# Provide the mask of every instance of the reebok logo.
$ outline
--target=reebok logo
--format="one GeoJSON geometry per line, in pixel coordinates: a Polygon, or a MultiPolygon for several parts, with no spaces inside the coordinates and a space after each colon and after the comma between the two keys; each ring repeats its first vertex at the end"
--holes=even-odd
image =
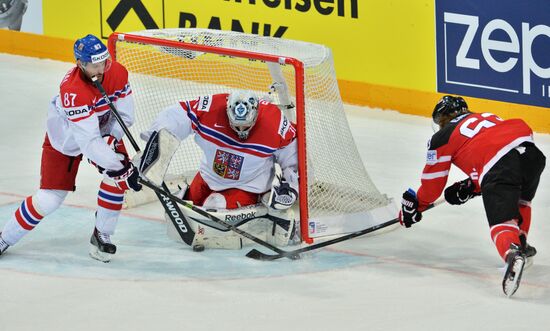
{"type": "Polygon", "coordinates": [[[225,221],[230,222],[239,222],[239,221],[251,219],[256,217],[256,212],[251,212],[247,213],[243,213],[236,215],[226,215],[225,217],[225,221]]]}

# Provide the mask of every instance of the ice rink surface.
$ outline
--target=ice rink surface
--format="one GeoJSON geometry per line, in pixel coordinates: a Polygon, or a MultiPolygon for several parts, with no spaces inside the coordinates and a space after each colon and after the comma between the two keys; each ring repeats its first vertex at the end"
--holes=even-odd
{"type": "MultiPolygon", "coordinates": [[[[166,238],[160,205],[155,203],[124,212],[113,239],[120,249],[111,263],[103,264],[88,257],[88,242],[93,226],[93,214],[100,177],[91,166],[81,163],[76,193],[70,194],[61,208],[43,220],[41,225],[0,258],[0,330],[278,330],[530,330],[550,330],[550,169],[544,172],[533,206],[533,221],[529,241],[538,250],[534,265],[524,273],[521,287],[512,299],[507,299],[501,291],[502,263],[490,238],[481,198],[459,207],[443,205],[425,213],[423,221],[409,229],[400,228],[380,235],[355,239],[305,256],[302,260],[253,261],[243,256],[248,250],[195,252],[166,238]]],[[[0,126],[0,228],[4,225],[24,197],[34,194],[38,187],[40,158],[48,103],[71,64],[60,62],[0,54],[0,98],[2,102],[0,126]]],[[[430,119],[347,105],[348,119],[360,153],[370,175],[380,191],[398,200],[407,187],[417,188],[424,161],[426,142],[432,133],[430,119]]],[[[546,156],[550,156],[550,135],[535,134],[536,143],[546,156]]],[[[452,169],[450,181],[465,178],[458,169],[452,169]]]]}

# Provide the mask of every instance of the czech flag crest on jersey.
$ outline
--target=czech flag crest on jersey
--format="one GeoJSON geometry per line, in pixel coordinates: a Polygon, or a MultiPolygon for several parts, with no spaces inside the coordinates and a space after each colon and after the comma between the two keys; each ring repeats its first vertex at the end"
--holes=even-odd
{"type": "Polygon", "coordinates": [[[244,157],[225,151],[217,150],[214,160],[213,169],[216,174],[223,178],[234,180],[239,180],[244,157]]]}

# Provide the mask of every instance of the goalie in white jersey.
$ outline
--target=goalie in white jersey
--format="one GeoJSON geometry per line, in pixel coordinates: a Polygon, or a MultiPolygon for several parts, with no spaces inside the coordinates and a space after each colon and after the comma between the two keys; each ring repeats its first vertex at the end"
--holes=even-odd
{"type": "Polygon", "coordinates": [[[141,186],[138,182],[138,173],[130,162],[122,141],[123,131],[121,127],[111,115],[109,107],[99,90],[94,87],[90,78],[95,76],[103,85],[109,98],[118,108],[125,123],[130,126],[134,120],[134,104],[127,71],[122,65],[111,60],[106,46],[95,36],[88,35],[74,42],[74,51],[76,65],[65,76],[60,84],[59,93],[52,100],[48,108],[47,130],[42,149],[40,189],[33,195],[26,198],[0,232],[0,256],[9,247],[15,244],[38,225],[45,216],[52,213],[61,205],[68,193],[76,190],[75,181],[81,159],[85,157],[104,175],[98,192],[95,228],[90,240],[92,244],[90,254],[94,258],[107,263],[116,251],[116,246],[110,242],[110,237],[114,232],[122,206],[125,189],[139,190],[141,186]]]}
{"type": "MultiPolygon", "coordinates": [[[[297,151],[296,128],[276,105],[260,99],[252,91],[239,91],[229,94],[219,94],[203,96],[191,101],[183,101],[164,110],[159,115],[149,130],[140,135],[144,140],[148,140],[155,131],[166,129],[176,136],[181,142],[193,133],[195,141],[204,153],[198,172],[185,192],[181,192],[184,198],[226,220],[257,235],[261,233],[266,234],[266,241],[282,246],[298,240],[297,227],[293,214],[290,210],[298,196],[297,151]]],[[[190,210],[185,209],[186,218],[195,232],[194,245],[219,248],[242,248],[243,240],[233,233],[211,222],[190,210]]]]}

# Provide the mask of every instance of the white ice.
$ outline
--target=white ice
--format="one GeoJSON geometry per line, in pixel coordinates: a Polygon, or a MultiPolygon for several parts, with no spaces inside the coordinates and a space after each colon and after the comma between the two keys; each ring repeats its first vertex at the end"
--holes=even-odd
{"type": "MultiPolygon", "coordinates": [[[[355,239],[309,255],[298,261],[257,262],[243,257],[247,250],[228,252],[208,250],[199,255],[165,237],[160,207],[156,203],[124,213],[114,238],[120,249],[114,260],[107,265],[90,259],[87,254],[99,178],[92,167],[82,164],[77,183],[77,193],[70,194],[62,208],[45,219],[41,225],[0,258],[0,330],[363,330],[550,330],[550,202],[550,170],[544,173],[533,206],[533,224],[529,240],[539,251],[533,266],[525,272],[520,289],[512,299],[506,299],[501,290],[502,263],[490,239],[481,198],[460,207],[443,205],[425,213],[423,221],[409,229],[399,228],[381,235],[355,239]]],[[[2,103],[0,126],[0,229],[23,198],[36,192],[39,181],[39,169],[47,106],[64,74],[73,64],[0,54],[0,99],[2,103]]],[[[348,105],[349,122],[359,150],[369,173],[380,190],[399,201],[401,192],[409,187],[417,188],[424,159],[426,142],[432,133],[429,119],[348,105]]],[[[536,143],[550,157],[550,135],[535,134],[536,143]]],[[[450,180],[462,179],[464,175],[454,168],[450,180]]]]}

